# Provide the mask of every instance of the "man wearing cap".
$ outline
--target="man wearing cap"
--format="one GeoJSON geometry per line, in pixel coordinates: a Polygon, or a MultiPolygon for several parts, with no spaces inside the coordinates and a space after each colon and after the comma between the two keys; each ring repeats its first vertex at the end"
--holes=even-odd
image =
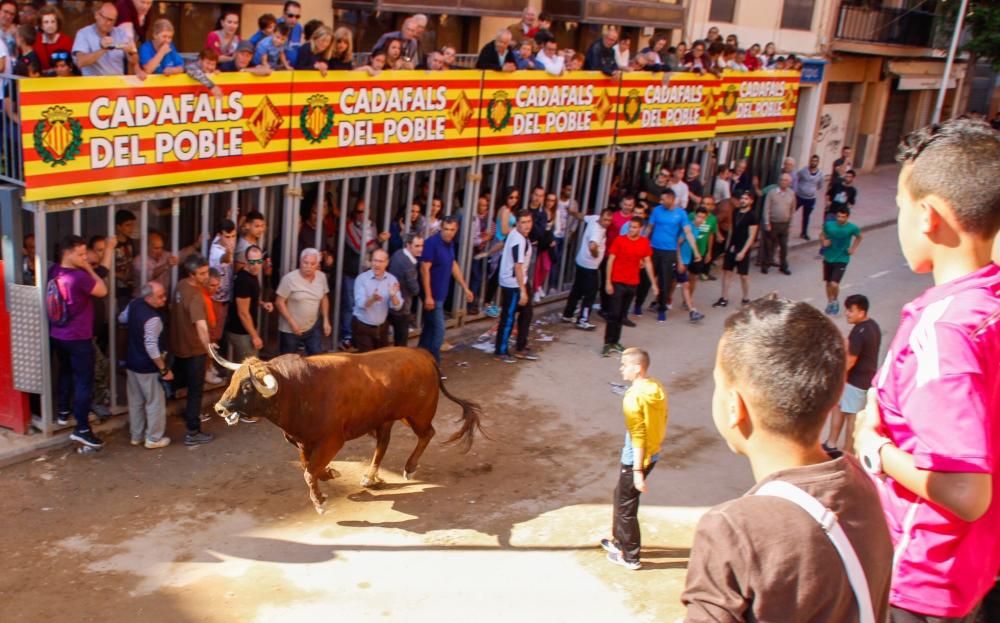
{"type": "Polygon", "coordinates": [[[219,63],[218,68],[220,72],[245,72],[257,75],[264,76],[271,74],[271,69],[265,65],[252,66],[252,61],[255,50],[254,45],[249,41],[241,41],[237,47],[232,60],[219,63]]]}

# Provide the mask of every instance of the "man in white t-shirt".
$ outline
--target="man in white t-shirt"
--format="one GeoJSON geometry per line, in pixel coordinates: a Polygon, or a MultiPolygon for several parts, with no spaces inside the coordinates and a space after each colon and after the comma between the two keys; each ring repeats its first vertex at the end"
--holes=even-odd
{"type": "Polygon", "coordinates": [[[276,291],[275,307],[279,312],[279,349],[282,354],[298,352],[301,346],[308,356],[323,352],[322,338],[331,334],[329,307],[329,290],[327,280],[319,270],[320,252],[314,248],[307,248],[301,251],[299,269],[289,272],[282,278],[276,291]]]}
{"type": "Polygon", "coordinates": [[[532,305],[528,275],[531,264],[532,246],[527,237],[533,225],[533,217],[529,210],[522,210],[518,213],[515,229],[511,230],[506,239],[499,267],[499,284],[501,292],[501,310],[495,348],[495,358],[505,363],[516,363],[518,359],[527,360],[535,360],[539,358],[526,346],[532,318],[532,305]],[[512,356],[508,348],[508,343],[516,321],[517,327],[516,348],[512,356]]]}
{"type": "Polygon", "coordinates": [[[574,322],[574,315],[578,303],[582,303],[575,323],[577,328],[584,330],[592,330],[597,326],[589,323],[590,312],[599,288],[599,277],[598,270],[605,254],[607,229],[612,223],[613,210],[606,209],[599,215],[580,216],[578,212],[572,214],[584,222],[583,238],[576,259],[576,274],[570,294],[562,316],[562,322],[574,322]]]}
{"type": "Polygon", "coordinates": [[[687,209],[689,197],[689,188],[686,182],[684,181],[686,169],[683,165],[678,164],[674,167],[671,180],[669,186],[675,193],[676,201],[675,205],[684,210],[687,209]]]}

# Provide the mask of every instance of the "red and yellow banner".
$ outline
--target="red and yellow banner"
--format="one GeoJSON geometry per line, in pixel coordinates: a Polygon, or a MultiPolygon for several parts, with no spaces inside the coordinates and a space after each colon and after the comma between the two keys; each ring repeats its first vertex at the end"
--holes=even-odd
{"type": "Polygon", "coordinates": [[[26,202],[275,173],[288,171],[290,73],[280,71],[266,78],[239,73],[212,76],[224,94],[214,98],[205,87],[185,76],[152,76],[143,82],[134,77],[31,79],[19,81],[26,202]]]}
{"type": "Polygon", "coordinates": [[[660,73],[635,72],[622,75],[621,90],[618,100],[618,123],[615,142],[619,144],[655,143],[679,140],[692,140],[710,138],[715,134],[718,105],[719,101],[715,96],[720,81],[713,76],[688,73],[660,73]]]}
{"type": "Polygon", "coordinates": [[[798,100],[800,73],[795,71],[759,71],[755,72],[728,72],[722,75],[718,96],[721,100],[721,107],[718,115],[716,133],[744,132],[790,128],[794,123],[798,100]]]}
{"type": "Polygon", "coordinates": [[[219,97],[186,76],[75,78],[18,80],[26,202],[260,175],[373,166],[495,155],[707,139],[719,134],[790,128],[795,120],[800,74],[789,71],[726,73],[720,78],[683,73],[659,74],[635,72],[614,79],[597,72],[575,72],[557,77],[538,70],[509,73],[464,70],[447,72],[387,71],[371,77],[365,72],[276,72],[267,78],[238,73],[213,75],[223,94],[219,97]]]}
{"type": "Polygon", "coordinates": [[[478,130],[478,111],[482,72],[461,70],[448,72],[386,71],[372,77],[361,71],[331,71],[324,77],[315,71],[295,72],[292,101],[294,119],[291,143],[291,170],[299,172],[339,168],[396,164],[454,158],[473,157],[476,153],[478,130]]]}
{"type": "Polygon", "coordinates": [[[614,143],[615,117],[615,104],[619,88],[618,81],[597,72],[576,72],[555,77],[542,71],[523,71],[514,73],[484,72],[479,140],[480,156],[593,147],[606,147],[614,143]]]}

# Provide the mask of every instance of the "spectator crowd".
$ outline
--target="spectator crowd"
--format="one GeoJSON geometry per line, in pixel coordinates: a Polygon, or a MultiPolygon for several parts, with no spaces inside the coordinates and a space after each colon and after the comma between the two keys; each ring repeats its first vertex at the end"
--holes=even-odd
{"type": "MultiPolygon", "coordinates": [[[[14,0],[0,1],[0,73],[29,77],[134,75],[142,79],[149,75],[186,73],[212,90],[212,73],[244,71],[263,75],[275,70],[341,70],[362,69],[373,75],[384,70],[444,70],[457,68],[457,49],[449,44],[430,51],[423,44],[429,18],[422,13],[406,17],[398,30],[381,34],[363,63],[358,63],[352,29],[306,19],[297,0],[287,0],[279,17],[268,12],[257,19],[258,30],[245,41],[240,36],[240,12],[232,9],[222,9],[216,29],[209,32],[196,60],[186,61],[173,44],[175,25],[165,18],[151,18],[151,0],[109,0],[93,4],[93,23],[71,34],[64,32],[63,16],[56,6],[33,1],[19,4],[14,0]]],[[[621,38],[619,29],[611,25],[584,51],[558,47],[550,15],[527,6],[520,20],[499,31],[480,51],[474,67],[501,71],[542,70],[554,75],[582,69],[600,71],[610,74],[621,71],[690,71],[700,73],[777,69],[800,69],[802,64],[794,54],[780,55],[772,42],[741,47],[735,33],[723,38],[714,26],[703,39],[671,45],[667,33],[655,32],[646,47],[634,51],[631,39],[621,38]]]]}

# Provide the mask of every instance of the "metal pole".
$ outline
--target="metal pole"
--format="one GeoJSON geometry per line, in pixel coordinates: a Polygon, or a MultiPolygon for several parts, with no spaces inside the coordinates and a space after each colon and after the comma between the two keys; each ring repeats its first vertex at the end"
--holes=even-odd
{"type": "MultiPolygon", "coordinates": [[[[393,214],[392,207],[392,202],[396,177],[395,173],[387,175],[387,180],[385,196],[383,222],[382,231],[390,231],[390,225],[393,214]]],[[[387,249],[389,242],[387,239],[382,245],[382,249],[387,249]]]]}
{"type": "Polygon", "coordinates": [[[371,211],[370,206],[373,182],[373,175],[368,175],[365,180],[363,196],[364,204],[364,212],[362,224],[362,229],[361,246],[359,250],[358,276],[366,270],[367,260],[367,245],[369,241],[368,232],[369,219],[371,211]]]}
{"type": "MultiPolygon", "coordinates": [[[[111,311],[108,315],[109,333],[109,351],[108,355],[110,371],[109,379],[110,391],[110,408],[114,408],[117,404],[117,315],[121,310],[117,310],[116,291],[116,272],[113,266],[109,273],[108,295],[111,299],[109,305],[111,311]]],[[[108,236],[115,236],[115,206],[113,202],[107,206],[107,224],[108,236]]]]}
{"type": "Polygon", "coordinates": [[[230,212],[229,217],[234,223],[238,221],[239,217],[239,190],[232,190],[230,194],[230,212]]]}
{"type": "Polygon", "coordinates": [[[343,279],[344,246],[346,242],[346,221],[348,205],[349,181],[346,177],[341,183],[341,207],[338,228],[338,233],[335,237],[338,242],[336,252],[336,273],[334,293],[333,317],[331,321],[333,332],[333,341],[334,347],[339,344],[340,334],[340,320],[341,294],[343,279]]]}
{"type": "Polygon", "coordinates": [[[446,187],[443,207],[444,215],[450,216],[452,212],[454,192],[455,180],[457,168],[454,167],[449,170],[446,179],[445,187],[446,187]]]}
{"type": "MultiPolygon", "coordinates": [[[[321,180],[318,184],[317,188],[315,209],[317,214],[316,219],[315,231],[314,248],[321,251],[323,248],[322,243],[323,223],[324,213],[323,215],[324,197],[326,184],[325,180],[321,180]]],[[[310,211],[314,208],[310,205],[310,211]]]]}
{"type": "MultiPolygon", "coordinates": [[[[176,257],[179,250],[179,228],[180,206],[180,197],[173,197],[171,204],[171,254],[176,257]]],[[[178,279],[178,265],[171,266],[171,292],[175,291],[178,279]]],[[[144,232],[143,239],[145,241],[147,237],[144,232]]]]}
{"type": "MultiPolygon", "coordinates": [[[[36,206],[34,214],[34,228],[36,245],[34,261],[39,303],[41,336],[42,342],[39,346],[42,360],[42,390],[40,396],[40,403],[42,426],[42,430],[45,435],[51,435],[53,431],[53,390],[49,333],[48,316],[44,311],[46,302],[46,287],[42,284],[46,283],[47,268],[46,255],[48,244],[47,237],[46,214],[40,206],[36,206]]],[[[110,296],[114,296],[113,284],[110,296]]],[[[111,273],[113,278],[114,269],[111,273]]]]}
{"type": "Polygon", "coordinates": [[[140,205],[140,279],[139,283],[140,287],[146,284],[148,279],[148,234],[149,228],[148,205],[148,201],[143,201],[140,205]]]}
{"type": "MultiPolygon", "coordinates": [[[[200,216],[201,230],[206,233],[201,245],[201,255],[208,258],[211,241],[210,225],[209,210],[209,197],[207,194],[202,196],[200,211],[200,216]]],[[[240,234],[237,231],[237,236],[240,234]]]]}
{"type": "Polygon", "coordinates": [[[81,223],[81,209],[74,209],[72,214],[73,218],[73,234],[79,236],[81,235],[82,228],[81,223]]]}
{"type": "Polygon", "coordinates": [[[954,29],[941,83],[932,117],[932,123],[940,123],[942,111],[950,77],[952,68],[957,51],[958,44],[961,36],[964,19],[968,6],[968,0],[962,0],[954,29]]]}
{"type": "Polygon", "coordinates": [[[526,172],[524,180],[522,195],[521,195],[523,204],[526,206],[530,205],[530,196],[533,191],[533,177],[535,161],[532,160],[527,163],[526,172]]]}
{"type": "MultiPolygon", "coordinates": [[[[411,207],[414,201],[415,191],[416,171],[411,171],[408,178],[407,195],[407,199],[404,211],[405,224],[404,233],[410,233],[412,224],[411,211],[411,207]]],[[[417,232],[422,236],[424,232],[417,232]]]]}

